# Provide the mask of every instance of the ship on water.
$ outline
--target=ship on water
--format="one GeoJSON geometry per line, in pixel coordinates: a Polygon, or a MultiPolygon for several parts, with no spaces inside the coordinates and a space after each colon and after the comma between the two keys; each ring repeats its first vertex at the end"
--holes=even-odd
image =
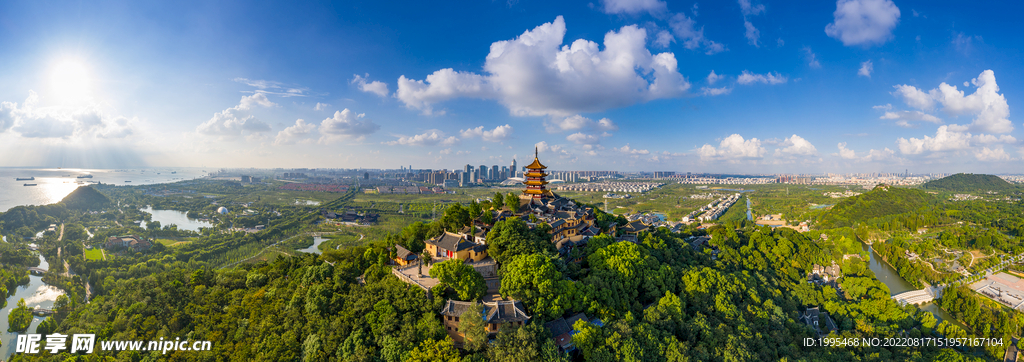
{"type": "Polygon", "coordinates": [[[26,178],[16,178],[16,181],[32,181],[36,179],[33,177],[28,177],[26,178]]]}
{"type": "Polygon", "coordinates": [[[37,184],[33,183],[26,183],[22,186],[37,186],[37,184]]]}
{"type": "Polygon", "coordinates": [[[87,175],[81,175],[76,178],[93,178],[93,175],[89,174],[85,174],[87,175]]]}

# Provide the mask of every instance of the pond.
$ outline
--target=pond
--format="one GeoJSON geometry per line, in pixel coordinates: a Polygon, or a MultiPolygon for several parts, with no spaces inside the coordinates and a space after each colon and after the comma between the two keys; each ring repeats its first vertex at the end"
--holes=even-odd
{"type": "MultiPolygon", "coordinates": [[[[199,228],[204,227],[213,227],[211,223],[188,218],[185,212],[174,210],[153,210],[150,205],[145,208],[141,209],[141,211],[152,214],[152,221],[158,221],[162,227],[167,225],[174,224],[181,230],[189,230],[199,232],[199,228]]],[[[144,228],[146,226],[144,222],[143,224],[144,228]]]]}
{"type": "Polygon", "coordinates": [[[320,244],[330,239],[318,237],[314,237],[314,241],[313,245],[307,248],[296,250],[298,251],[307,253],[322,254],[322,252],[319,248],[320,244]]]}
{"type": "MultiPolygon", "coordinates": [[[[890,290],[890,295],[896,295],[908,291],[918,289],[898,275],[897,271],[891,266],[883,261],[881,257],[868,244],[863,244],[862,247],[864,251],[870,251],[869,267],[875,274],[876,278],[884,283],[890,290]]],[[[968,328],[958,321],[951,315],[947,312],[939,307],[935,302],[930,302],[923,305],[918,305],[920,309],[931,312],[939,321],[948,320],[966,329],[968,328]]]]}
{"type": "Polygon", "coordinates": [[[320,205],[321,201],[307,200],[300,200],[299,199],[295,200],[295,205],[301,205],[316,206],[320,205]]]}
{"type": "MultiPolygon", "coordinates": [[[[17,332],[6,332],[9,326],[7,318],[11,311],[16,307],[19,300],[24,299],[28,307],[35,307],[48,309],[52,308],[57,297],[64,294],[60,289],[42,282],[42,276],[30,275],[30,283],[26,286],[19,286],[13,296],[7,298],[7,306],[0,310],[0,341],[2,341],[2,345],[0,345],[0,355],[5,361],[14,353],[16,346],[17,332]]],[[[29,333],[34,333],[36,328],[44,319],[44,317],[34,316],[32,323],[26,332],[29,333]]],[[[39,268],[47,269],[50,267],[43,256],[39,255],[40,263],[39,268]]]]}

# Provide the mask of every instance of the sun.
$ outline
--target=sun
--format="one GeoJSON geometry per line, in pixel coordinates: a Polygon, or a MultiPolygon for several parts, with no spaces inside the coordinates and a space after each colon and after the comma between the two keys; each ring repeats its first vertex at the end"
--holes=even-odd
{"type": "Polygon", "coordinates": [[[82,62],[75,60],[63,60],[55,65],[51,72],[51,86],[56,96],[65,101],[74,101],[86,98],[90,93],[92,81],[89,70],[82,62]]]}

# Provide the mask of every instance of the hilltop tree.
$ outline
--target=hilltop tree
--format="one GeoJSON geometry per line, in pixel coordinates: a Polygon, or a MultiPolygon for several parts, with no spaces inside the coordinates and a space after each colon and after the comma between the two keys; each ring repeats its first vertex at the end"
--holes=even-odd
{"type": "Polygon", "coordinates": [[[511,260],[513,256],[544,252],[553,252],[554,248],[548,237],[549,228],[537,228],[531,231],[526,223],[517,217],[513,217],[497,222],[487,235],[488,245],[488,252],[498,263],[505,263],[511,260]]]}
{"type": "Polygon", "coordinates": [[[449,259],[449,260],[436,264],[429,271],[430,276],[438,279],[439,285],[450,287],[455,290],[460,300],[471,301],[479,299],[486,293],[487,287],[482,275],[471,266],[466,264],[460,259],[449,259]]]}

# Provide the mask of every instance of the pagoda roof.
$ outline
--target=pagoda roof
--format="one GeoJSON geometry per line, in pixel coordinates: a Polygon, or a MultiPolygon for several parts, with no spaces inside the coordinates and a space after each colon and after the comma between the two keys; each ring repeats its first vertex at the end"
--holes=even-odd
{"type": "Polygon", "coordinates": [[[528,169],[546,169],[547,167],[540,163],[539,159],[535,158],[535,159],[530,165],[524,166],[528,169]]]}

